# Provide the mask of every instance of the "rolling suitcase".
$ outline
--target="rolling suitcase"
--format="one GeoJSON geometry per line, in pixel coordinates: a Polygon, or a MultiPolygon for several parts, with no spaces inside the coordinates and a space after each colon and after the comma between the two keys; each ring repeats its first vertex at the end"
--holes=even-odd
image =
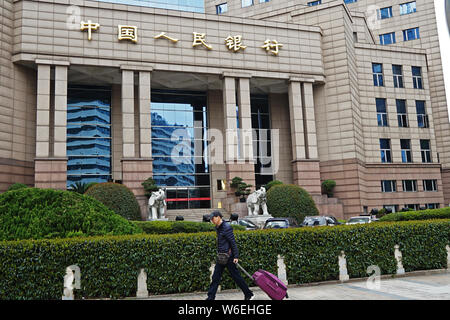
{"type": "Polygon", "coordinates": [[[237,266],[250,278],[273,300],[283,300],[284,298],[288,298],[287,289],[286,285],[279,279],[274,275],[264,270],[260,269],[251,275],[241,266],[238,263],[237,266]]]}

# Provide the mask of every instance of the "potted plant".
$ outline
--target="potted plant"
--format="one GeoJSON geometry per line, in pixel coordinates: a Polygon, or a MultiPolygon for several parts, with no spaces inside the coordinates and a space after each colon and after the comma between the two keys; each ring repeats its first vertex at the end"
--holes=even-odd
{"type": "Polygon", "coordinates": [[[329,198],[333,197],[333,192],[336,185],[336,182],[333,180],[326,180],[322,182],[322,193],[327,195],[329,198]]]}
{"type": "Polygon", "coordinates": [[[158,191],[159,189],[160,188],[156,185],[156,181],[152,178],[149,178],[142,183],[145,191],[145,195],[149,198],[151,197],[152,192],[158,191]]]}
{"type": "Polygon", "coordinates": [[[246,184],[241,177],[234,177],[230,185],[232,188],[236,189],[235,194],[239,198],[240,202],[245,202],[246,200],[246,196],[247,196],[251,193],[251,189],[252,185],[246,184]]]}

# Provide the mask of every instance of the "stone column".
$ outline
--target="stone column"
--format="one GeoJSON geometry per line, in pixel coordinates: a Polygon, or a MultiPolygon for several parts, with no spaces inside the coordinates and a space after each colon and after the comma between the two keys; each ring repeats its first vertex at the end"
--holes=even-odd
{"type": "Polygon", "coordinates": [[[42,61],[37,61],[37,75],[38,79],[37,98],[36,137],[35,179],[35,187],[42,188],[49,188],[66,190],[67,186],[67,163],[66,142],[67,120],[67,71],[69,63],[62,62],[42,61]],[[55,64],[54,101],[53,146],[50,145],[50,134],[51,126],[50,122],[51,76],[51,72],[52,64],[55,64]]]}
{"type": "Polygon", "coordinates": [[[314,111],[314,103],[312,82],[306,82],[302,83],[299,79],[291,78],[289,84],[289,108],[291,128],[291,136],[293,160],[292,162],[293,170],[293,181],[311,194],[317,195],[321,195],[320,169],[317,148],[317,141],[314,111]]]}
{"type": "MultiPolygon", "coordinates": [[[[249,78],[240,78],[238,81],[238,101],[236,101],[236,78],[232,76],[224,76],[223,81],[223,90],[225,141],[226,150],[225,154],[226,174],[228,185],[234,177],[241,177],[245,183],[255,185],[254,165],[253,156],[253,146],[251,130],[250,97],[249,78]],[[237,127],[237,115],[236,110],[237,102],[239,102],[239,131],[237,127]],[[239,139],[238,132],[240,133],[239,139]]],[[[228,211],[237,213],[241,216],[247,216],[246,203],[238,203],[238,198],[234,195],[235,189],[228,188],[228,197],[224,207],[228,211]]]]}
{"type": "Polygon", "coordinates": [[[122,183],[131,189],[139,203],[141,210],[141,218],[146,220],[148,212],[147,205],[148,200],[145,194],[142,184],[146,179],[153,176],[151,136],[151,69],[145,70],[141,70],[132,67],[129,69],[122,67],[122,114],[123,136],[122,180],[122,183]],[[134,112],[136,99],[138,103],[139,142],[135,143],[135,116],[134,112]],[[138,70],[139,79],[138,86],[138,97],[135,99],[134,92],[134,70],[138,70]],[[138,150],[134,149],[137,145],[138,150]]]}

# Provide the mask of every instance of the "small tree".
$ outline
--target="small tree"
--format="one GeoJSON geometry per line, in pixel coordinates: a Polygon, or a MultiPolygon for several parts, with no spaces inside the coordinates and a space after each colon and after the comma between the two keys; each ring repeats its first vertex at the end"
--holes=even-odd
{"type": "Polygon", "coordinates": [[[281,185],[284,183],[278,180],[272,180],[274,181],[269,181],[271,182],[267,183],[266,187],[266,191],[267,191],[272,187],[276,185],[281,185]]]}
{"type": "Polygon", "coordinates": [[[336,185],[336,182],[333,180],[326,180],[322,182],[322,184],[323,194],[327,194],[328,197],[333,197],[333,192],[336,185]]]}
{"type": "Polygon", "coordinates": [[[145,195],[149,198],[151,197],[151,193],[159,190],[159,188],[156,184],[156,181],[152,178],[150,177],[142,183],[143,186],[145,191],[145,195]]]}
{"type": "Polygon", "coordinates": [[[240,199],[241,203],[245,201],[245,197],[249,195],[251,193],[251,189],[252,185],[248,184],[245,183],[242,178],[238,177],[234,177],[230,185],[231,187],[236,189],[235,195],[238,197],[242,197],[240,199]]]}

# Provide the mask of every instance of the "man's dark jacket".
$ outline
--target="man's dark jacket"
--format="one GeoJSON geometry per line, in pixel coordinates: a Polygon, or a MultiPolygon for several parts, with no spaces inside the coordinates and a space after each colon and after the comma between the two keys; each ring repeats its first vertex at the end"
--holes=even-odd
{"type": "Polygon", "coordinates": [[[231,248],[231,257],[236,258],[238,258],[239,254],[237,246],[233,232],[233,230],[230,224],[224,221],[219,225],[221,226],[217,227],[216,228],[218,244],[218,252],[223,253],[229,253],[229,252],[231,248]]]}

